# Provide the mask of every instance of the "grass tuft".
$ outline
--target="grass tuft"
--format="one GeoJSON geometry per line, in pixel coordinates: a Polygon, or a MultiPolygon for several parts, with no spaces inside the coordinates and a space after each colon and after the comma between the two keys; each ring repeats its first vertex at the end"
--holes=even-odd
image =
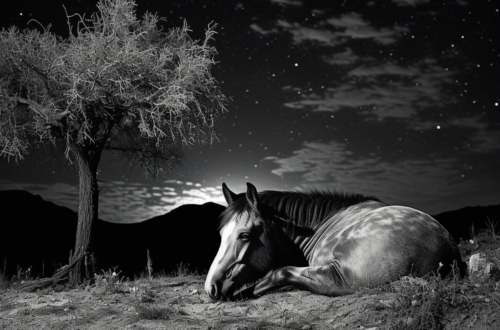
{"type": "Polygon", "coordinates": [[[169,320],[171,316],[176,313],[171,308],[155,306],[143,305],[136,306],[137,316],[138,319],[155,320],[169,320]]]}
{"type": "Polygon", "coordinates": [[[187,314],[186,312],[169,307],[161,307],[157,305],[144,304],[140,304],[136,306],[136,311],[137,313],[136,318],[139,320],[143,319],[148,320],[168,320],[172,318],[181,318],[186,316],[187,314]]]}
{"type": "Polygon", "coordinates": [[[496,228],[498,224],[498,221],[493,222],[488,216],[487,216],[486,227],[487,227],[486,232],[488,234],[494,239],[500,238],[500,230],[497,234],[497,230],[496,228]]]}
{"type": "Polygon", "coordinates": [[[117,289],[119,285],[123,282],[124,276],[120,277],[121,271],[116,272],[116,267],[107,271],[101,270],[101,274],[94,273],[93,281],[96,287],[103,287],[106,291],[110,290],[113,291],[117,289]]]}
{"type": "Polygon", "coordinates": [[[186,263],[180,262],[176,267],[168,276],[173,277],[180,277],[197,276],[201,274],[196,270],[192,272],[189,268],[189,263],[186,263]]]}

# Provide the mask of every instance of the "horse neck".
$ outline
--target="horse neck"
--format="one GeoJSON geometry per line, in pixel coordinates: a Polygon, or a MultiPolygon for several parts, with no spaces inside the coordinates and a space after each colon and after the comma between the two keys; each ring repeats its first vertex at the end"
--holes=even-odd
{"type": "Polygon", "coordinates": [[[274,233],[272,239],[276,240],[276,246],[279,246],[278,251],[279,258],[278,258],[283,265],[294,266],[300,267],[308,265],[305,255],[301,248],[300,242],[306,237],[299,235],[290,228],[286,229],[286,223],[283,231],[279,228],[274,227],[274,231],[275,230],[279,231],[274,233]]]}

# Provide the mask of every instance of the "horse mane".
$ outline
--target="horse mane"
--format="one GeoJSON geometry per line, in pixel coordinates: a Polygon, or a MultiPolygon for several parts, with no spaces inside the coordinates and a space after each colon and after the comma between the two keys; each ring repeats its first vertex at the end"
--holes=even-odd
{"type": "MultiPolygon", "coordinates": [[[[370,201],[374,201],[381,202],[378,198],[345,192],[312,190],[308,192],[288,191],[263,191],[258,193],[260,203],[264,205],[264,213],[272,213],[296,226],[311,228],[329,219],[335,214],[348,207],[358,204],[370,201]]],[[[219,231],[233,216],[245,213],[249,214],[252,210],[244,194],[239,194],[237,199],[221,214],[220,218],[219,231]]]]}

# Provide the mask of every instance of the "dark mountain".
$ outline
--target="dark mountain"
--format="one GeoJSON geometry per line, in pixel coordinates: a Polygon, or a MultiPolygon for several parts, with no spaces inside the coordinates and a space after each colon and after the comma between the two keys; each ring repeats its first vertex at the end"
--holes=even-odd
{"type": "Polygon", "coordinates": [[[43,200],[40,196],[24,191],[0,191],[0,272],[10,274],[14,274],[18,268],[26,269],[31,266],[38,273],[43,272],[47,275],[51,275],[55,268],[67,264],[70,250],[74,248],[74,244],[76,232],[77,214],[71,210],[43,200]]]}
{"type": "Polygon", "coordinates": [[[437,220],[446,228],[457,242],[458,242],[460,238],[466,240],[470,239],[472,230],[473,230],[475,235],[482,230],[488,229],[487,224],[491,222],[493,224],[498,223],[496,230],[500,232],[500,205],[493,205],[489,206],[483,206],[467,207],[452,211],[445,212],[432,216],[437,220]]]}
{"type": "Polygon", "coordinates": [[[100,268],[115,266],[122,270],[122,274],[136,274],[145,270],[147,262],[147,248],[153,262],[152,267],[155,272],[163,271],[168,273],[180,263],[188,264],[191,270],[203,271],[208,270],[216,254],[220,244],[220,237],[217,231],[218,216],[226,208],[216,203],[208,203],[201,205],[190,204],[181,206],[163,215],[152,218],[143,222],[131,224],[117,224],[99,220],[95,225],[92,243],[97,263],[100,268]]]}
{"type": "MultiPolygon", "coordinates": [[[[153,263],[153,271],[169,272],[181,262],[188,264],[190,269],[202,271],[207,270],[216,254],[221,240],[216,230],[218,216],[224,210],[223,206],[213,203],[208,203],[201,205],[184,205],[166,214],[136,224],[117,224],[99,220],[93,225],[92,244],[97,269],[107,270],[115,266],[122,271],[122,275],[131,277],[145,270],[147,262],[147,248],[153,263]]],[[[0,272],[14,275],[18,268],[25,269],[31,266],[34,273],[49,276],[60,266],[67,264],[70,250],[74,248],[77,220],[76,212],[57,205],[25,191],[0,191],[0,272]]]]}

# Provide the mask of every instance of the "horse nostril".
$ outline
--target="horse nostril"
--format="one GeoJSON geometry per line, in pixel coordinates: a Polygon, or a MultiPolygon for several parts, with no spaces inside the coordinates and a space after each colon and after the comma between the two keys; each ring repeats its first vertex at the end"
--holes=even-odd
{"type": "Polygon", "coordinates": [[[216,300],[220,299],[219,298],[219,291],[216,283],[215,283],[211,285],[211,290],[209,295],[211,299],[216,300]]]}

